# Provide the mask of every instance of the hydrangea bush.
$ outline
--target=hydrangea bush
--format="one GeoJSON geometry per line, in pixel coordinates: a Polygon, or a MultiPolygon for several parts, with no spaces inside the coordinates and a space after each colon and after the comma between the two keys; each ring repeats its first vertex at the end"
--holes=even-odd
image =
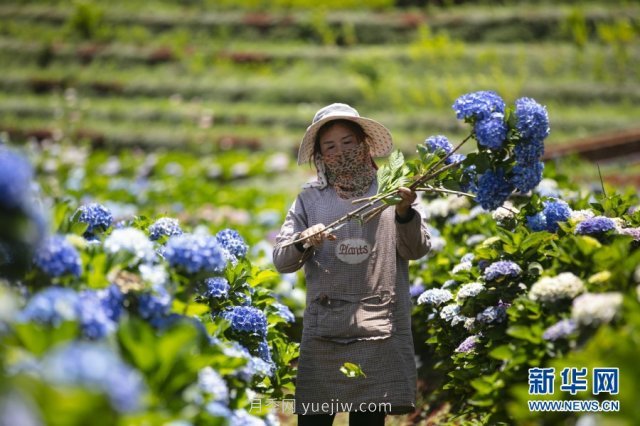
{"type": "MultiPolygon", "coordinates": [[[[194,232],[171,217],[158,218],[132,217],[118,220],[107,204],[89,203],[74,207],[69,200],[53,207],[51,230],[45,238],[25,240],[31,244],[27,266],[20,269],[20,274],[0,272],[0,406],[28,407],[25,412],[49,425],[63,419],[66,424],[225,424],[276,424],[267,407],[251,410],[253,397],[284,397],[293,395],[293,362],[299,350],[284,331],[296,318],[271,289],[276,273],[253,266],[248,258],[249,246],[238,231],[225,227],[212,234],[201,227],[194,232]]],[[[10,160],[19,159],[11,187],[11,175],[0,183],[0,197],[16,215],[31,214],[30,200],[21,200],[34,177],[25,158],[12,152],[10,160]]],[[[15,424],[18,418],[2,410],[0,423],[15,424]]],[[[15,247],[11,236],[1,234],[0,243],[15,247]]],[[[9,173],[3,167],[0,178],[9,173]]],[[[15,253],[6,261],[15,262],[15,253]]]]}

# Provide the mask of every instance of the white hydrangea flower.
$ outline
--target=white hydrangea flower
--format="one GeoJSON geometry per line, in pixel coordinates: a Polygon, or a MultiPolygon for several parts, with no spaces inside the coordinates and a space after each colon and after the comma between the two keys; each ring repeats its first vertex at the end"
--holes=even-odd
{"type": "Polygon", "coordinates": [[[461,262],[453,267],[452,270],[452,274],[456,274],[463,271],[468,271],[472,269],[472,263],[470,262],[461,262]]]}
{"type": "Polygon", "coordinates": [[[529,299],[542,302],[555,302],[562,299],[572,299],[585,291],[585,287],[581,279],[570,272],[563,272],[554,277],[543,277],[533,284],[529,293],[529,299]]]}
{"type": "Polygon", "coordinates": [[[459,290],[456,296],[456,300],[460,302],[470,297],[474,297],[476,296],[485,289],[484,285],[478,282],[471,282],[473,283],[468,283],[462,286],[459,290]]]}
{"type": "Polygon", "coordinates": [[[593,218],[596,215],[590,210],[572,210],[571,213],[570,217],[570,221],[574,223],[579,223],[587,219],[593,218]]]}
{"type": "Polygon", "coordinates": [[[155,288],[162,287],[167,283],[168,279],[168,275],[167,271],[163,265],[156,265],[142,264],[137,268],[139,269],[141,278],[155,288]]]}
{"type": "Polygon", "coordinates": [[[623,298],[621,292],[608,292],[604,293],[585,293],[573,300],[572,311],[572,318],[582,325],[596,325],[610,322],[617,314],[622,304],[623,298]]]}
{"type": "Polygon", "coordinates": [[[127,226],[126,228],[116,229],[108,236],[104,243],[104,247],[106,252],[113,254],[123,251],[133,254],[137,260],[152,260],[155,256],[154,248],[153,244],[141,230],[127,226]]]}
{"type": "Polygon", "coordinates": [[[444,238],[437,236],[439,237],[432,237],[431,240],[431,252],[435,253],[439,252],[443,250],[446,244],[446,242],[444,238]]]}
{"type": "Polygon", "coordinates": [[[458,315],[460,311],[460,306],[454,303],[447,305],[443,307],[440,313],[440,318],[441,318],[447,322],[450,322],[458,315]]]}
{"type": "Polygon", "coordinates": [[[419,305],[427,303],[431,305],[438,306],[452,299],[453,297],[450,291],[442,289],[434,288],[433,289],[429,289],[422,293],[418,298],[417,302],[419,305]]]}
{"type": "Polygon", "coordinates": [[[467,319],[466,317],[464,324],[464,328],[468,331],[472,331],[475,325],[476,319],[472,317],[468,317],[467,319]]]}
{"type": "Polygon", "coordinates": [[[622,218],[616,217],[615,218],[611,218],[613,221],[615,225],[616,231],[618,233],[620,233],[622,229],[626,227],[626,223],[625,222],[622,218]]]}
{"type": "Polygon", "coordinates": [[[513,219],[515,217],[515,213],[517,213],[520,211],[510,201],[506,201],[503,205],[492,212],[492,218],[497,222],[502,222],[513,219]]]}

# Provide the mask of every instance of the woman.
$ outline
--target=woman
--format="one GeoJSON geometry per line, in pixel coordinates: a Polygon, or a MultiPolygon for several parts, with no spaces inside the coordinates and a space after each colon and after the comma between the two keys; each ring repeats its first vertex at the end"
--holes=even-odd
{"type": "Polygon", "coordinates": [[[274,264],[280,273],[289,273],[304,267],[307,289],[296,389],[296,411],[300,425],[331,425],[336,412],[350,412],[350,425],[384,425],[385,414],[404,414],[415,410],[416,370],[410,320],[411,307],[408,276],[408,260],[423,257],[430,249],[430,236],[420,215],[411,207],[417,195],[409,188],[400,188],[401,202],[363,225],[354,219],[335,231],[324,231],[326,225],[357,208],[352,199],[375,195],[377,191],[376,168],[372,156],[387,156],[393,147],[390,132],[378,122],[359,116],[356,110],[345,104],[332,104],[318,111],[306,132],[299,149],[298,165],[313,160],[318,174],[317,180],[305,186],[290,209],[276,241],[273,254],[274,264]],[[349,378],[339,370],[345,362],[358,364],[366,377],[349,378]],[[298,239],[304,239],[297,244],[286,244],[298,239]]]}

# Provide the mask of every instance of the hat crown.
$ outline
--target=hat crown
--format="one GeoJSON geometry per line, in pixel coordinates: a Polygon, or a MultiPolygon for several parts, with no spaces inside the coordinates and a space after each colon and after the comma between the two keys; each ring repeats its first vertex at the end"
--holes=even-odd
{"type": "Polygon", "coordinates": [[[323,119],[332,116],[343,116],[360,117],[358,111],[352,107],[346,104],[342,103],[334,103],[320,109],[314,116],[312,124],[314,124],[323,119]]]}

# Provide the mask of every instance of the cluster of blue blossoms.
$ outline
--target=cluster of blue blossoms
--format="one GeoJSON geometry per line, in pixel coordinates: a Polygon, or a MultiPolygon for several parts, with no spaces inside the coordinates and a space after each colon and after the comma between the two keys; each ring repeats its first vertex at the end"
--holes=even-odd
{"type": "Polygon", "coordinates": [[[65,275],[80,276],[82,272],[82,266],[80,256],[78,252],[72,244],[68,242],[64,236],[59,235],[55,235],[47,238],[38,248],[35,253],[33,261],[38,268],[47,275],[51,277],[60,277],[65,275]]]}
{"type": "Polygon", "coordinates": [[[523,272],[519,265],[511,261],[498,261],[492,263],[488,266],[484,270],[483,276],[486,281],[490,281],[497,280],[505,278],[514,278],[518,276],[523,272]]]}
{"type": "Polygon", "coordinates": [[[86,205],[80,206],[76,212],[77,221],[85,223],[88,225],[85,234],[86,238],[91,239],[95,237],[98,232],[102,232],[108,229],[111,225],[113,221],[113,217],[111,211],[103,205],[96,203],[92,203],[86,205]]]}
{"type": "Polygon", "coordinates": [[[597,236],[613,230],[616,228],[615,223],[612,219],[602,216],[595,216],[595,217],[587,219],[581,222],[576,226],[575,233],[581,235],[593,235],[597,236]]]}
{"type": "Polygon", "coordinates": [[[549,232],[556,232],[558,229],[558,222],[566,222],[571,216],[572,210],[567,203],[561,200],[543,201],[543,210],[534,215],[527,217],[527,226],[533,231],[541,231],[545,230],[549,232]]]}
{"type": "Polygon", "coordinates": [[[170,236],[164,249],[163,255],[170,265],[175,268],[184,270],[188,273],[213,272],[221,272],[225,269],[227,261],[224,253],[224,249],[219,243],[216,237],[206,235],[186,234],[170,236]]]}
{"type": "MultiPolygon", "coordinates": [[[[465,169],[465,181],[463,190],[476,193],[478,203],[486,210],[494,210],[502,205],[513,191],[527,192],[536,187],[541,180],[544,165],[540,160],[544,150],[544,139],[549,135],[549,122],[546,109],[534,100],[526,97],[515,100],[515,128],[511,129],[505,116],[505,102],[493,91],[480,91],[466,94],[458,98],[452,105],[457,117],[473,124],[473,133],[481,149],[488,149],[493,157],[503,150],[512,154],[505,158],[497,158],[491,169],[484,171],[479,177],[471,166],[465,169]]],[[[442,147],[446,150],[448,145],[441,141],[430,141],[427,146],[442,147]]]]}
{"type": "Polygon", "coordinates": [[[155,241],[164,236],[170,237],[174,235],[181,235],[183,232],[181,228],[177,219],[164,217],[156,220],[153,224],[149,226],[148,231],[150,240],[155,241]]]}
{"type": "Polygon", "coordinates": [[[231,328],[235,331],[243,333],[247,333],[260,336],[266,336],[267,330],[267,320],[265,314],[259,309],[252,306],[233,306],[225,309],[220,315],[231,323],[231,328]]]}

